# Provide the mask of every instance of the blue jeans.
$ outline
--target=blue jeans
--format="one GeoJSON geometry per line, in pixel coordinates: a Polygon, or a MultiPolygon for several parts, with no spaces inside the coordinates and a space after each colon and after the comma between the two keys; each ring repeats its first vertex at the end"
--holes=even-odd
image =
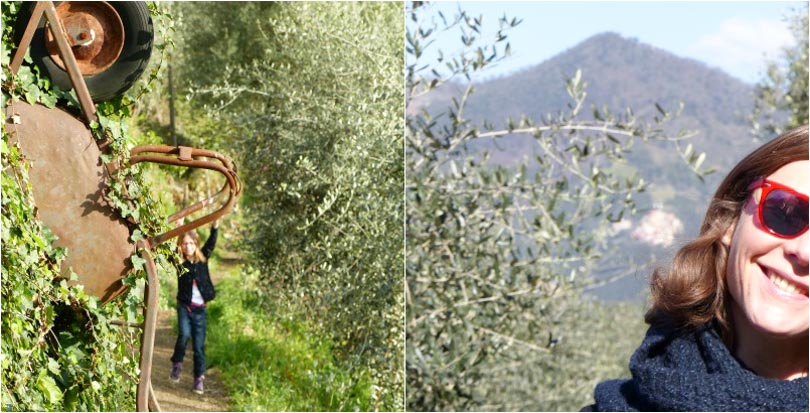
{"type": "Polygon", "coordinates": [[[183,361],[188,341],[191,339],[193,351],[194,373],[195,378],[203,375],[206,370],[204,345],[206,333],[206,324],[207,316],[206,307],[202,306],[198,307],[186,306],[181,304],[177,304],[178,324],[178,335],[171,361],[176,363],[183,361]]]}

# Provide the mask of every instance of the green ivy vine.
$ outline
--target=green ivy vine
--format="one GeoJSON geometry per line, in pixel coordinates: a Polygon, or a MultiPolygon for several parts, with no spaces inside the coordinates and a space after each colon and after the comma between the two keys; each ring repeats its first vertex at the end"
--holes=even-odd
{"type": "MultiPolygon", "coordinates": [[[[56,236],[38,220],[28,177],[28,162],[11,139],[13,134],[4,121],[2,129],[2,210],[0,226],[2,241],[2,265],[0,315],[2,334],[0,407],[6,411],[134,410],[141,330],[112,324],[113,319],[135,324],[143,322],[143,296],[146,280],[144,261],[135,253],[131,259],[135,270],[122,280],[129,288],[126,293],[102,306],[98,298],[86,294],[81,286],[68,286],[67,280],[59,277],[59,264],[68,252],[53,245],[56,236]]],[[[22,2],[2,2],[2,106],[4,113],[9,101],[20,100],[49,107],[61,106],[78,114],[79,106],[74,92],[56,90],[31,62],[28,56],[17,74],[12,74],[8,66],[14,46],[14,20],[21,8],[27,6],[22,2]]],[[[123,218],[131,217],[137,224],[133,226],[131,237],[132,243],[166,230],[165,217],[158,212],[159,206],[145,185],[140,168],[136,167],[122,168],[110,179],[108,196],[123,218]]],[[[102,160],[125,165],[129,149],[134,143],[129,137],[126,124],[136,100],[125,96],[97,105],[99,121],[90,126],[94,136],[100,140],[111,139],[111,150],[102,160]]],[[[152,251],[158,265],[166,270],[178,266],[172,246],[165,244],[152,251]]],[[[132,92],[137,97],[157,78],[164,61],[161,52],[159,60],[149,73],[148,80],[132,92]]],[[[152,3],[150,9],[163,23],[168,18],[152,3]]]]}

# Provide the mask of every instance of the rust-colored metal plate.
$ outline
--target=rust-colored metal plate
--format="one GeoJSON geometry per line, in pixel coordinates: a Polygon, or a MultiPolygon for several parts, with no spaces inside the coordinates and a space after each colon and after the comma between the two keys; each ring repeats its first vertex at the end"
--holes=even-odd
{"type": "Polygon", "coordinates": [[[135,250],[127,224],[104,199],[107,172],[100,160],[100,151],[91,133],[82,122],[63,110],[19,102],[11,102],[6,109],[6,129],[12,140],[19,142],[21,153],[30,161],[29,176],[38,217],[58,238],[55,245],[67,248],[67,257],[62,263],[61,274],[67,278],[71,267],[79,279],[71,284],[83,284],[86,292],[106,302],[126,290],[120,280],[131,268],[130,257],[135,250]],[[19,120],[20,124],[14,124],[12,115],[19,120]]]}
{"type": "MultiPolygon", "coordinates": [[[[102,72],[111,66],[119,57],[123,48],[125,34],[123,24],[120,17],[114,8],[106,2],[82,2],[70,1],[61,3],[56,7],[56,11],[66,30],[73,53],[76,59],[81,73],[85,76],[91,76],[102,72]]],[[[65,71],[65,66],[59,54],[57,45],[50,30],[45,30],[45,37],[46,47],[54,62],[65,71]]]]}

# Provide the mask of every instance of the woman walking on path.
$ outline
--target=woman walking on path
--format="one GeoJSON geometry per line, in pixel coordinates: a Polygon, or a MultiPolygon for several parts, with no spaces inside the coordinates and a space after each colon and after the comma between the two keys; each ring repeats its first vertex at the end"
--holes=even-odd
{"type": "Polygon", "coordinates": [[[209,236],[205,244],[200,248],[200,238],[194,230],[187,232],[178,238],[178,245],[184,259],[183,266],[185,271],[178,279],[177,305],[178,325],[178,335],[171,361],[173,363],[170,377],[173,382],[178,382],[188,341],[191,339],[193,351],[194,377],[193,392],[203,395],[204,389],[203,381],[206,369],[205,358],[205,344],[207,313],[206,309],[207,303],[215,298],[215,290],[209,274],[209,270],[207,260],[211,255],[216,244],[218,228],[218,222],[213,221],[209,236]]]}

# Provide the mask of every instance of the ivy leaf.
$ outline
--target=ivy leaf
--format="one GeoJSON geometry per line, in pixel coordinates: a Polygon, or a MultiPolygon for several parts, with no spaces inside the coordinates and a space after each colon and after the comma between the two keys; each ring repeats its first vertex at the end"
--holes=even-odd
{"type": "Polygon", "coordinates": [[[40,375],[37,381],[37,387],[42,393],[46,398],[51,405],[58,403],[62,400],[62,393],[53,378],[45,374],[40,374],[40,375]]]}
{"type": "Polygon", "coordinates": [[[59,375],[61,371],[59,363],[57,362],[52,358],[48,357],[48,362],[47,367],[49,371],[55,375],[59,375]]]}
{"type": "Polygon", "coordinates": [[[133,233],[130,238],[132,242],[137,242],[144,239],[143,233],[142,233],[140,229],[136,229],[133,233]]]}
{"type": "Polygon", "coordinates": [[[138,271],[143,271],[146,260],[136,255],[131,256],[131,261],[133,265],[133,268],[138,271]]]}
{"type": "Polygon", "coordinates": [[[53,108],[56,106],[58,98],[54,95],[48,94],[42,94],[40,97],[40,102],[44,105],[49,108],[53,108]]]}
{"type": "Polygon", "coordinates": [[[36,104],[40,95],[40,92],[38,88],[35,87],[28,90],[24,93],[25,97],[26,100],[29,104],[34,105],[36,104]]]}

